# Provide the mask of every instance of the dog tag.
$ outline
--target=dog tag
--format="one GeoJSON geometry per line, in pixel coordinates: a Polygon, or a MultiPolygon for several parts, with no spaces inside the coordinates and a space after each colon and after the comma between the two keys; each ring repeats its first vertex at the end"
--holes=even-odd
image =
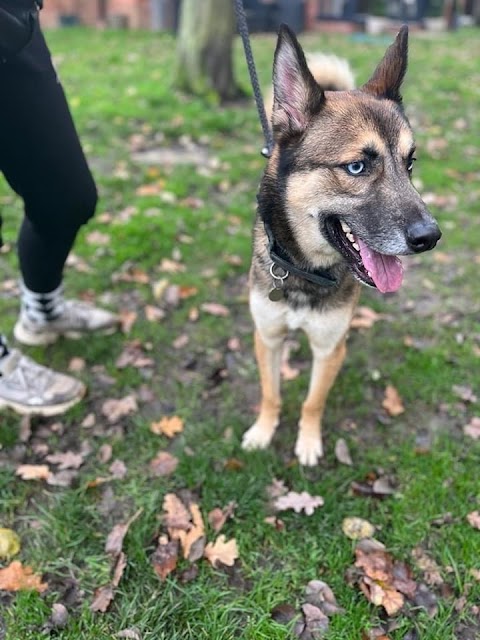
{"type": "Polygon", "coordinates": [[[274,288],[270,290],[269,295],[268,293],[269,300],[274,301],[279,301],[283,299],[284,298],[284,294],[282,289],[280,288],[275,288],[274,286],[274,288]]]}

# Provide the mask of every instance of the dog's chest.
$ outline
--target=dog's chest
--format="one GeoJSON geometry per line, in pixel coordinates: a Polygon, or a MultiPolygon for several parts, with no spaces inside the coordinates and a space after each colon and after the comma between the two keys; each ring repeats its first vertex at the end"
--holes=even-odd
{"type": "Polygon", "coordinates": [[[306,306],[294,309],[283,301],[275,302],[270,300],[258,290],[252,290],[250,296],[250,308],[257,328],[264,338],[278,336],[290,330],[303,330],[311,339],[315,336],[315,342],[333,346],[345,335],[350,323],[352,312],[352,304],[346,305],[331,309],[319,311],[306,306]]]}

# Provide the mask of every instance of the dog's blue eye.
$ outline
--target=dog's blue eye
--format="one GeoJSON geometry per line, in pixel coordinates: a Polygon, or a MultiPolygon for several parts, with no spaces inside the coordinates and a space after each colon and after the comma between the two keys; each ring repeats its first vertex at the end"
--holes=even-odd
{"type": "Polygon", "coordinates": [[[352,175],[358,175],[365,171],[365,163],[361,161],[357,161],[355,162],[349,163],[346,167],[347,171],[352,175]]]}

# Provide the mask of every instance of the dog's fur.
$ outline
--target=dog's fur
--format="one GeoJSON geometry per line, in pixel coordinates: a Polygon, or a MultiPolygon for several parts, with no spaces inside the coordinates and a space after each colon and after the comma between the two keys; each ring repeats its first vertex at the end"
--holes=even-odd
{"type": "MultiPolygon", "coordinates": [[[[313,353],[313,365],[308,395],[303,403],[295,452],[302,465],[315,465],[322,455],[321,422],[327,396],[346,355],[346,336],[360,291],[360,283],[379,288],[383,292],[398,290],[402,280],[401,263],[395,256],[415,253],[433,248],[441,235],[437,225],[411,183],[414,146],[412,132],[402,108],[400,89],[407,65],[407,28],[403,27],[368,82],[357,90],[348,88],[352,78],[340,70],[336,85],[330,76],[327,87],[320,86],[311,73],[302,50],[293,33],[284,25],[280,31],[274,60],[272,121],[275,146],[260,186],[257,215],[253,236],[253,255],[250,273],[250,307],[255,326],[255,348],[260,374],[262,393],[260,412],[254,425],[243,435],[243,448],[264,448],[270,443],[278,423],[280,411],[280,370],[283,340],[289,329],[303,329],[307,336],[313,353]],[[295,268],[310,271],[322,269],[335,281],[334,286],[323,286],[292,272],[283,280],[283,299],[274,302],[268,297],[275,283],[270,270],[274,261],[269,252],[265,221],[275,241],[295,268]]],[[[317,80],[321,74],[321,58],[316,73],[317,80]]]]}

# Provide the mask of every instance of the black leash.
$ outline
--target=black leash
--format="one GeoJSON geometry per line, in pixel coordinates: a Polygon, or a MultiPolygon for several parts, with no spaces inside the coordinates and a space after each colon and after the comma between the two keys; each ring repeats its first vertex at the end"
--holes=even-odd
{"type": "Polygon", "coordinates": [[[262,95],[250,42],[250,38],[246,16],[243,4],[243,0],[234,0],[234,6],[236,14],[238,30],[242,40],[247,64],[256,104],[257,109],[265,141],[265,145],[261,151],[262,155],[267,158],[271,157],[274,144],[272,132],[266,114],[262,95]]]}

